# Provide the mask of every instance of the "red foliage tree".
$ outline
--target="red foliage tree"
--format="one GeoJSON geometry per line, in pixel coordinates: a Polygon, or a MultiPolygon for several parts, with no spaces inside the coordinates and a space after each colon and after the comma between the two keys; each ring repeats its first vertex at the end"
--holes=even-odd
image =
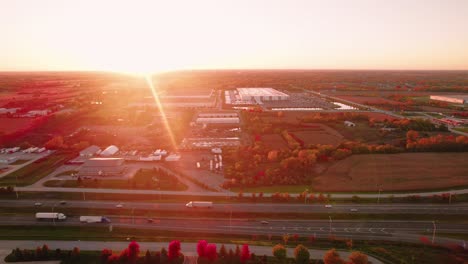
{"type": "Polygon", "coordinates": [[[128,258],[130,263],[136,263],[140,251],[140,247],[139,245],[136,241],[132,241],[128,246],[128,258]]]}
{"type": "Polygon", "coordinates": [[[241,254],[240,258],[242,263],[246,263],[247,261],[248,259],[249,261],[251,254],[250,256],[249,246],[246,244],[245,243],[242,247],[241,254]]]}
{"type": "Polygon", "coordinates": [[[176,240],[169,242],[168,251],[168,259],[171,260],[178,258],[180,255],[180,250],[181,248],[180,241],[176,240]]]}
{"type": "Polygon", "coordinates": [[[205,257],[211,262],[214,262],[217,258],[217,248],[215,244],[207,244],[204,250],[205,257]]]}
{"type": "Polygon", "coordinates": [[[198,240],[197,248],[197,252],[199,257],[205,257],[205,250],[207,246],[207,244],[208,244],[206,240],[200,240],[199,242],[198,240]]]}

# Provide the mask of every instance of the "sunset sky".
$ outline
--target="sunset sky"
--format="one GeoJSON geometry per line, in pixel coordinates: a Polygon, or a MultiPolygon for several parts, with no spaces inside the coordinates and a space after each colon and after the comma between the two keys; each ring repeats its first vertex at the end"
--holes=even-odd
{"type": "Polygon", "coordinates": [[[181,69],[255,68],[356,69],[468,69],[468,0],[285,0],[281,1],[269,0],[160,1],[78,0],[0,0],[0,70],[103,70],[133,72],[148,72],[181,69]]]}

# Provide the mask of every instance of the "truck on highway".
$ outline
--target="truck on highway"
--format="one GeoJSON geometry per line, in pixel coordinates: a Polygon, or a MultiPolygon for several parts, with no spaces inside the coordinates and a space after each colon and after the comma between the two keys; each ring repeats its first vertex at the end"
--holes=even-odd
{"type": "Polygon", "coordinates": [[[185,205],[187,206],[185,207],[192,208],[211,208],[213,206],[213,202],[207,201],[191,201],[185,205]]]}
{"type": "Polygon", "coordinates": [[[111,222],[109,218],[102,216],[80,216],[80,222],[85,223],[109,223],[111,222]]]}
{"type": "Polygon", "coordinates": [[[62,221],[66,220],[66,215],[65,215],[62,213],[44,212],[37,212],[35,216],[37,220],[55,220],[62,221]]]}

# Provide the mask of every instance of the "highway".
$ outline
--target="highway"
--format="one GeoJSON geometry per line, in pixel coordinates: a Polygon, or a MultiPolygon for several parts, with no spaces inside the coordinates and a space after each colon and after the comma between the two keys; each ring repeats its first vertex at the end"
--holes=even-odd
{"type": "Polygon", "coordinates": [[[338,213],[361,214],[422,214],[463,215],[468,215],[468,203],[444,204],[344,204],[332,204],[332,208],[326,208],[324,204],[307,204],[263,203],[225,203],[213,204],[213,208],[187,208],[183,202],[177,203],[128,202],[124,202],[80,200],[72,200],[63,205],[61,205],[59,200],[0,200],[0,207],[11,207],[15,208],[22,207],[33,207],[36,202],[43,204],[37,208],[38,211],[43,210],[49,211],[54,207],[56,211],[62,208],[85,208],[108,209],[116,208],[116,204],[121,204],[122,208],[131,209],[158,210],[164,211],[185,212],[198,211],[221,212],[272,213],[338,213]]]}
{"type": "MultiPolygon", "coordinates": [[[[383,240],[417,242],[422,235],[431,238],[434,230],[432,221],[353,221],[319,220],[258,220],[232,219],[228,218],[222,219],[200,218],[151,218],[153,222],[148,222],[148,218],[142,217],[114,216],[110,217],[112,224],[100,223],[94,224],[80,223],[78,216],[68,217],[66,221],[38,221],[32,216],[0,216],[0,225],[26,225],[31,226],[35,225],[76,226],[101,226],[107,229],[107,225],[112,225],[113,229],[120,227],[135,229],[146,229],[208,233],[237,234],[265,236],[272,235],[280,236],[286,234],[308,237],[326,238],[332,235],[341,238],[346,238],[372,240],[383,240]]],[[[436,223],[436,231],[442,233],[468,234],[468,224],[436,223]]],[[[437,242],[448,242],[463,243],[461,240],[443,238],[436,235],[437,242]]]]}

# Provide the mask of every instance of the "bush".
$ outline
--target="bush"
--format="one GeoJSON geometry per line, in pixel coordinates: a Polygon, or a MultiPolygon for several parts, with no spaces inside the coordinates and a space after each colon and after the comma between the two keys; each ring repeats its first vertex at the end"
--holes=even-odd
{"type": "Polygon", "coordinates": [[[281,244],[276,244],[278,245],[274,246],[272,252],[275,257],[281,262],[282,262],[286,259],[287,253],[286,248],[281,244]]]}

